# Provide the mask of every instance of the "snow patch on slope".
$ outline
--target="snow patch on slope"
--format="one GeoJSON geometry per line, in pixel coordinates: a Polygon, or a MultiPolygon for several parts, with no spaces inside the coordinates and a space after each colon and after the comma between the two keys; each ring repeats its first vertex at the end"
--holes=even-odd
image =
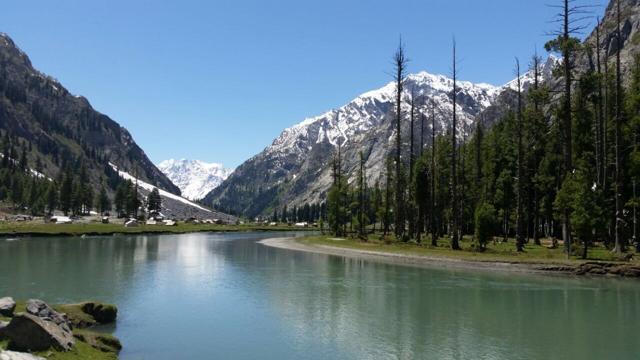
{"type": "MultiPolygon", "coordinates": [[[[194,207],[207,212],[212,212],[212,211],[175,194],[170,193],[151,184],[145,182],[137,178],[138,187],[142,188],[148,191],[151,191],[155,188],[157,188],[161,196],[169,198],[180,202],[186,205],[194,207]]],[[[115,164],[109,162],[109,165],[116,171],[120,177],[126,180],[130,180],[135,183],[136,182],[136,178],[128,173],[119,169],[115,164]]]]}

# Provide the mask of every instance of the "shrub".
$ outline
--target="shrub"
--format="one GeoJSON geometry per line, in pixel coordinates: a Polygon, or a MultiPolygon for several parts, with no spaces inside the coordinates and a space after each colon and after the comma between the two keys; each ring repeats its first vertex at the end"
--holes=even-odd
{"type": "Polygon", "coordinates": [[[485,251],[487,242],[493,237],[494,226],[496,222],[495,215],[495,210],[493,206],[487,203],[483,203],[478,206],[475,212],[475,238],[478,243],[479,247],[479,251],[485,251]]]}

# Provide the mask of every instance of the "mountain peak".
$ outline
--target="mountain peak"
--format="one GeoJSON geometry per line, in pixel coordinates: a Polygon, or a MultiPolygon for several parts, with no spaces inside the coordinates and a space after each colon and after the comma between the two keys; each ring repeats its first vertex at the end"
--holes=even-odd
{"type": "Polygon", "coordinates": [[[201,199],[209,192],[218,186],[233,172],[233,169],[225,168],[223,164],[217,163],[209,163],[199,160],[195,160],[182,158],[178,160],[172,159],[165,160],[159,163],[158,167],[173,183],[179,187],[184,197],[191,200],[197,200],[201,199]]]}
{"type": "MultiPolygon", "coordinates": [[[[318,202],[323,199],[331,182],[330,159],[339,143],[342,147],[346,172],[349,176],[353,175],[358,155],[361,150],[365,153],[367,172],[374,174],[382,174],[385,160],[391,148],[395,129],[392,124],[396,87],[395,82],[389,82],[380,88],[363,93],[344,105],[307,119],[285,130],[261,153],[253,157],[239,167],[230,178],[206,196],[204,203],[230,208],[250,216],[262,214],[270,207],[283,203],[297,204],[318,202]]],[[[406,75],[402,99],[403,122],[402,129],[404,139],[408,139],[411,92],[417,97],[427,97],[436,105],[435,131],[442,134],[448,129],[453,108],[452,101],[453,80],[446,76],[422,71],[406,75]]],[[[490,84],[457,81],[457,109],[461,137],[469,133],[477,115],[489,107],[504,89],[490,84]]],[[[419,121],[421,112],[428,116],[424,103],[419,103],[416,109],[419,121]]],[[[432,126],[429,122],[425,127],[426,132],[432,126]]],[[[370,181],[380,180],[372,177],[370,181]]]]}

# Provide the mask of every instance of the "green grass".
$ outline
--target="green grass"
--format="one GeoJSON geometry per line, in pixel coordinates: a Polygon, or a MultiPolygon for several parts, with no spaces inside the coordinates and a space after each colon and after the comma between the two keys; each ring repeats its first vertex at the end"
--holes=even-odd
{"type": "MultiPolygon", "coordinates": [[[[72,360],[81,359],[104,360],[114,360],[118,359],[117,351],[120,349],[120,343],[118,339],[109,334],[94,332],[90,330],[77,328],[77,324],[83,323],[85,327],[96,323],[92,317],[81,310],[83,303],[73,304],[51,305],[56,311],[63,312],[67,314],[74,325],[73,331],[76,342],[72,350],[67,352],[49,350],[35,353],[35,355],[54,360],[72,360]]],[[[15,313],[25,312],[26,308],[26,301],[16,300],[16,306],[15,313]]],[[[9,340],[0,339],[0,349],[6,349],[9,344],[9,340]]],[[[10,321],[10,318],[2,318],[3,321],[10,321]]],[[[105,304],[107,307],[112,305],[105,304]]]]}
{"type": "Polygon", "coordinates": [[[180,223],[176,226],[152,225],[140,225],[136,227],[125,228],[122,224],[104,224],[100,223],[78,224],[48,224],[32,222],[0,222],[0,236],[29,235],[37,236],[60,235],[99,235],[122,234],[163,233],[218,232],[238,232],[261,231],[293,231],[316,230],[312,228],[297,228],[289,226],[238,225],[194,224],[190,224],[180,223]]]}
{"type": "MultiPolygon", "coordinates": [[[[452,250],[449,245],[449,240],[445,238],[438,239],[438,247],[430,247],[430,239],[423,239],[423,244],[409,243],[394,241],[388,243],[382,240],[377,236],[372,236],[365,242],[358,239],[348,238],[338,241],[332,236],[320,236],[304,237],[296,240],[303,244],[312,245],[322,245],[343,248],[409,255],[431,257],[447,258],[486,262],[531,263],[560,264],[578,264],[585,261],[573,255],[571,259],[567,259],[561,244],[555,249],[548,248],[549,241],[543,241],[543,245],[526,244],[524,252],[516,252],[515,247],[515,240],[510,239],[506,242],[489,243],[485,252],[479,252],[474,249],[472,237],[465,237],[461,243],[462,250],[452,250]]],[[[589,249],[587,261],[600,261],[613,262],[617,259],[608,249],[599,246],[589,249]]],[[[632,263],[640,263],[636,258],[632,263]]]]}
{"type": "Polygon", "coordinates": [[[82,359],[97,360],[114,360],[118,359],[118,354],[111,352],[105,352],[97,349],[82,341],[76,341],[76,342],[72,350],[67,352],[49,351],[45,351],[36,353],[34,354],[51,360],[78,360],[82,359]]]}

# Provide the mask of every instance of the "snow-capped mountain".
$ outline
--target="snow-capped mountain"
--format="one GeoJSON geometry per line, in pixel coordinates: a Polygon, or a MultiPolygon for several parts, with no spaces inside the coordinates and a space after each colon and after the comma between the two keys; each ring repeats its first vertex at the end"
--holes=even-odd
{"type": "Polygon", "coordinates": [[[209,209],[199,204],[193,202],[185,198],[156,187],[156,186],[146,182],[143,180],[135,177],[112,163],[108,165],[122,178],[130,181],[138,186],[138,192],[145,199],[154,188],[158,189],[160,197],[162,198],[161,213],[167,217],[173,219],[187,219],[193,217],[200,219],[222,220],[228,223],[235,223],[237,219],[235,216],[228,215],[215,210],[209,209]]]}
{"type": "MultiPolygon", "coordinates": [[[[543,79],[551,79],[553,70],[556,66],[561,65],[562,59],[550,54],[546,61],[540,64],[539,71],[539,75],[543,79]]],[[[534,77],[535,75],[533,69],[523,73],[520,78],[521,86],[524,91],[528,90],[528,88],[534,84],[534,77]]],[[[512,80],[500,88],[504,89],[509,88],[513,90],[517,90],[517,77],[512,80]]]]}
{"type": "MultiPolygon", "coordinates": [[[[342,107],[305,120],[298,124],[285,130],[264,150],[238,167],[229,178],[205,197],[205,203],[238,212],[251,217],[269,212],[272,207],[290,206],[323,201],[331,182],[330,161],[338,145],[341,144],[345,170],[350,177],[354,176],[360,150],[364,155],[368,174],[383,174],[384,162],[393,146],[395,130],[394,121],[394,101],[396,85],[392,81],[381,88],[364,93],[342,107]]],[[[410,101],[412,91],[416,99],[415,137],[419,145],[420,118],[423,114],[430,120],[428,107],[423,99],[430,99],[436,107],[435,131],[441,134],[449,128],[453,110],[452,98],[453,80],[445,76],[420,72],[405,77],[402,108],[403,113],[402,136],[408,151],[410,101]]],[[[477,115],[490,107],[501,95],[511,90],[510,82],[502,86],[458,81],[457,112],[461,137],[467,136],[472,129],[477,115]]],[[[425,122],[424,131],[428,135],[431,130],[431,120],[425,122]]],[[[521,79],[526,83],[532,75],[526,72],[521,79]]],[[[368,179],[372,185],[378,179],[372,176],[368,179]]],[[[425,144],[429,137],[425,135],[425,144]]]]}
{"type": "Polygon", "coordinates": [[[199,200],[203,198],[212,190],[221,184],[234,170],[225,168],[222,164],[214,163],[208,163],[198,160],[179,159],[181,160],[170,159],[161,162],[158,167],[175,185],[179,187],[183,196],[191,200],[199,200]]]}

